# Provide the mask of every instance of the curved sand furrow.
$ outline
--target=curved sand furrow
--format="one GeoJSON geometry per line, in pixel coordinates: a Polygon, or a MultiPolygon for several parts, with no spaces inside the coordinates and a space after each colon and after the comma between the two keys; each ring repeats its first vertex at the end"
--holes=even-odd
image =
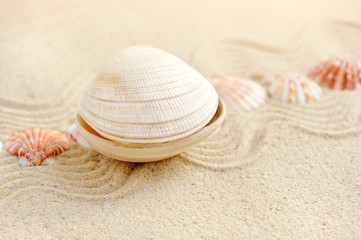
{"type": "Polygon", "coordinates": [[[358,120],[361,115],[361,104],[349,104],[351,97],[358,97],[351,95],[342,95],[338,94],[334,99],[338,99],[331,105],[326,105],[327,101],[321,100],[322,109],[319,109],[319,102],[302,105],[298,105],[283,103],[281,103],[275,100],[272,100],[263,107],[249,112],[241,113],[243,118],[248,118],[252,117],[252,121],[265,121],[264,125],[269,121],[282,119],[286,121],[294,121],[300,123],[298,124],[310,125],[316,128],[329,129],[351,127],[356,124],[358,124],[358,120]],[[344,105],[351,105],[345,109],[344,105]]]}
{"type": "MultiPolygon", "coordinates": [[[[89,159],[94,153],[90,150],[83,150],[81,149],[74,151],[70,150],[67,151],[54,157],[57,164],[51,167],[59,172],[67,172],[78,171],[82,169],[87,170],[94,167],[99,165],[99,162],[89,161],[89,159]],[[75,151],[85,152],[81,156],[75,151]],[[74,164],[63,164],[68,162],[74,164]]],[[[16,166],[18,169],[18,158],[8,153],[4,153],[5,157],[0,158],[0,166],[16,166]]],[[[45,166],[43,169],[42,167],[37,170],[42,172],[42,170],[47,171],[45,166]]],[[[25,172],[27,168],[23,168],[25,172]]],[[[28,168],[31,169],[33,168],[28,168]]]]}
{"type": "MultiPolygon", "coordinates": [[[[225,170],[229,169],[245,167],[246,166],[250,163],[257,159],[257,156],[253,159],[242,160],[238,159],[236,161],[232,161],[232,160],[225,163],[218,163],[210,162],[203,160],[201,160],[201,158],[197,158],[192,156],[181,154],[182,159],[187,162],[198,165],[199,166],[213,170],[225,170]]],[[[199,157],[202,157],[202,155],[199,155],[199,157]]]]}
{"type": "MultiPolygon", "coordinates": [[[[314,109],[318,103],[292,107],[292,104],[286,104],[271,100],[271,105],[268,104],[264,107],[249,112],[239,113],[229,113],[221,131],[210,140],[201,143],[180,155],[184,158],[189,159],[189,161],[208,168],[223,168],[240,167],[249,162],[243,159],[249,159],[253,154],[257,154],[262,151],[260,145],[264,145],[264,139],[267,134],[267,129],[273,126],[288,126],[295,127],[306,133],[326,137],[342,137],[359,135],[361,132],[361,127],[358,127],[361,121],[361,108],[357,105],[351,109],[343,107],[357,93],[353,94],[338,94],[334,100],[331,105],[327,105],[328,101],[322,103],[322,110],[314,109]],[[238,124],[234,125],[235,119],[239,119],[238,124]],[[233,122],[232,126],[228,126],[228,121],[233,122]],[[239,158],[239,162],[235,161],[235,156],[239,158]],[[254,126],[262,126],[262,128],[254,128],[254,126]],[[252,144],[253,140],[258,146],[252,144]],[[240,129],[239,132],[233,129],[240,129]],[[247,153],[252,150],[251,154],[247,153]]],[[[326,95],[332,95],[331,93],[326,95]]]]}
{"type": "MultiPolygon", "coordinates": [[[[358,124],[358,117],[354,117],[353,115],[347,116],[348,110],[341,109],[344,111],[336,113],[341,115],[341,117],[334,117],[334,115],[322,117],[322,118],[315,116],[310,116],[306,118],[303,118],[302,115],[295,114],[285,111],[281,108],[276,108],[271,111],[263,111],[261,110],[257,112],[257,115],[250,115],[246,117],[246,113],[242,113],[242,120],[249,123],[249,125],[259,124],[259,125],[264,127],[271,123],[275,121],[288,122],[293,122],[298,124],[301,126],[305,126],[310,128],[326,130],[333,130],[341,128],[343,129],[348,128],[352,128],[353,126],[358,124]]],[[[250,128],[246,124],[240,128],[241,133],[244,128],[246,132],[250,131],[250,128]]],[[[361,113],[357,115],[359,116],[361,115],[361,113]]]]}
{"type": "Polygon", "coordinates": [[[2,173],[2,177],[15,173],[28,174],[28,173],[36,175],[37,174],[45,174],[51,176],[51,177],[56,176],[60,177],[60,178],[68,180],[79,179],[81,178],[82,181],[86,181],[92,178],[102,177],[108,170],[115,167],[107,166],[102,163],[99,167],[90,164],[85,168],[81,168],[76,171],[73,169],[73,171],[66,169],[66,170],[59,166],[52,166],[51,168],[48,166],[42,166],[38,168],[35,172],[33,168],[34,167],[24,168],[19,167],[17,163],[17,159],[13,159],[15,160],[10,164],[2,165],[0,169],[0,173],[2,173]],[[3,167],[12,167],[12,170],[2,171],[3,167]]]}
{"type": "Polygon", "coordinates": [[[115,167],[107,169],[109,170],[105,172],[99,178],[85,179],[72,180],[64,178],[63,176],[53,176],[50,174],[40,173],[38,172],[35,174],[31,172],[16,171],[8,174],[4,174],[4,175],[0,177],[0,181],[5,182],[2,186],[4,191],[11,188],[11,192],[15,192],[19,191],[17,185],[21,186],[25,184],[33,186],[40,186],[49,187],[57,189],[67,188],[68,194],[72,195],[76,195],[80,194],[84,196],[88,194],[90,198],[94,195],[98,196],[104,194],[108,194],[118,190],[124,185],[129,177],[129,174],[133,171],[130,168],[126,175],[118,174],[114,172],[115,167]],[[42,180],[46,178],[46,181],[42,180]]]}
{"type": "Polygon", "coordinates": [[[15,188],[16,189],[18,185],[20,186],[26,183],[32,185],[57,186],[57,187],[61,186],[71,190],[71,192],[83,192],[89,190],[93,192],[103,191],[104,188],[108,188],[111,182],[117,185],[113,178],[117,178],[114,174],[114,169],[111,168],[97,176],[94,176],[90,179],[87,178],[75,180],[63,177],[65,176],[54,175],[38,172],[35,174],[31,172],[19,171],[11,171],[10,173],[4,174],[0,177],[0,181],[4,182],[3,186],[2,184],[3,189],[15,188]],[[46,179],[46,181],[38,180],[40,179],[46,179]],[[32,181],[27,181],[30,179],[32,181]]]}
{"type": "MultiPolygon", "coordinates": [[[[325,29],[325,35],[327,35],[331,38],[338,44],[339,48],[344,48],[344,52],[334,52],[333,55],[344,53],[348,53],[360,59],[361,57],[361,49],[359,48],[359,44],[361,37],[361,24],[360,19],[335,19],[330,22],[324,23],[325,29]]],[[[330,56],[325,56],[326,59],[330,56]]]]}
{"type": "MultiPolygon", "coordinates": [[[[23,130],[29,128],[45,127],[53,129],[60,129],[58,128],[64,129],[64,125],[70,125],[69,121],[63,119],[73,119],[75,118],[75,114],[68,114],[68,112],[66,118],[62,119],[64,118],[54,117],[53,119],[47,120],[43,120],[43,118],[23,118],[15,119],[14,117],[14,121],[2,121],[2,123],[0,123],[0,127],[4,129],[1,131],[18,129],[18,131],[23,130]]],[[[8,117],[4,119],[10,119],[10,117],[8,117]]]]}
{"type": "Polygon", "coordinates": [[[359,122],[357,121],[353,123],[351,121],[351,127],[350,125],[350,121],[342,121],[342,118],[336,119],[338,118],[334,119],[332,117],[328,118],[325,118],[321,120],[319,118],[315,117],[311,117],[307,119],[309,121],[304,121],[306,120],[293,115],[289,115],[286,113],[279,112],[275,111],[276,112],[267,112],[259,114],[259,115],[255,121],[259,122],[257,123],[263,122],[265,126],[266,125],[270,124],[275,121],[286,122],[292,122],[301,126],[306,126],[304,127],[315,129],[319,129],[324,131],[329,130],[335,130],[341,128],[351,128],[359,122]],[[318,120],[316,121],[312,121],[312,119],[318,120]],[[334,121],[334,120],[338,120],[339,121],[334,121]]]}
{"type": "MultiPolygon", "coordinates": [[[[222,138],[222,145],[219,144],[210,149],[208,145],[206,149],[199,145],[181,154],[182,157],[188,161],[207,168],[224,169],[235,167],[241,167],[250,163],[258,158],[262,148],[252,146],[244,147],[240,145],[239,148],[228,149],[224,146],[230,146],[232,142],[232,137],[229,140],[222,138]],[[252,149],[252,153],[242,153],[241,149],[252,149]],[[238,162],[234,160],[238,158],[238,162]]],[[[319,130],[315,128],[303,126],[298,123],[291,123],[288,121],[275,121],[268,123],[267,127],[277,126],[280,128],[286,125],[295,128],[299,129],[303,132],[329,138],[344,138],[357,136],[361,136],[361,127],[355,127],[342,130],[319,130]]],[[[264,143],[257,138],[257,144],[262,144],[264,143]]],[[[221,140],[214,139],[213,140],[218,142],[221,140]]],[[[267,136],[263,136],[264,139],[267,136]]]]}
{"type": "Polygon", "coordinates": [[[38,173],[51,175],[52,176],[57,176],[60,178],[68,180],[79,179],[81,179],[81,181],[86,181],[92,178],[100,178],[110,170],[114,170],[116,166],[108,166],[105,164],[101,164],[95,165],[89,164],[85,169],[83,164],[79,169],[75,169],[67,171],[69,172],[63,171],[63,170],[62,166],[56,165],[50,169],[48,166],[44,166],[40,169],[35,172],[32,168],[22,168],[20,171],[25,173],[38,174],[38,173]]]}
{"type": "Polygon", "coordinates": [[[24,109],[25,110],[8,111],[12,108],[4,108],[4,107],[0,109],[1,116],[5,118],[8,117],[14,117],[15,119],[28,118],[47,118],[49,117],[48,121],[54,120],[58,120],[63,119],[72,113],[73,114],[75,114],[77,108],[77,104],[73,103],[70,98],[70,100],[68,101],[64,101],[63,106],[62,104],[63,107],[51,112],[51,115],[46,115],[50,113],[49,112],[48,110],[42,111],[33,111],[32,108],[24,109]]]}
{"type": "Polygon", "coordinates": [[[57,163],[54,167],[59,171],[63,171],[65,172],[69,171],[73,171],[77,172],[82,169],[86,170],[92,168],[93,168],[99,165],[104,164],[104,162],[97,162],[93,160],[89,160],[94,156],[91,154],[87,155],[85,155],[81,157],[71,158],[57,156],[56,161],[57,159],[57,163]]]}
{"type": "MultiPolygon", "coordinates": [[[[84,154],[79,158],[69,159],[66,161],[71,162],[76,161],[78,164],[83,162],[83,164],[72,166],[74,165],[55,165],[53,168],[48,166],[36,168],[18,168],[17,161],[8,166],[0,169],[1,174],[0,181],[6,183],[1,186],[3,190],[9,189],[13,190],[22,185],[37,185],[57,189],[64,188],[68,189],[68,194],[74,196],[75,199],[78,195],[88,199],[95,199],[99,197],[105,197],[114,190],[115,191],[119,190],[126,183],[136,164],[119,162],[100,155],[100,161],[86,161],[92,153],[85,150],[76,149],[78,155],[84,152],[84,154]],[[81,157],[82,161],[78,161],[81,157]],[[88,197],[85,193],[89,193],[88,197]]],[[[10,156],[9,159],[16,159],[16,157],[10,156]]],[[[21,191],[18,188],[15,192],[21,191]]],[[[68,154],[72,154],[68,150],[68,154]]],[[[61,194],[65,194],[62,190],[61,194]]]]}
{"type": "Polygon", "coordinates": [[[359,20],[361,19],[335,19],[331,21],[326,24],[337,24],[345,26],[351,28],[353,28],[353,30],[357,30],[353,32],[356,33],[361,33],[361,22],[359,20]]]}
{"type": "Polygon", "coordinates": [[[7,138],[16,133],[25,129],[38,128],[38,127],[54,129],[59,131],[61,132],[65,132],[65,129],[71,125],[69,123],[59,122],[52,123],[46,124],[42,124],[41,119],[39,119],[34,121],[26,123],[26,125],[19,123],[21,122],[16,122],[0,123],[0,127],[2,132],[2,135],[6,135],[8,137],[7,138]],[[36,122],[39,121],[39,123],[36,122]]]}
{"type": "Polygon", "coordinates": [[[331,94],[329,91],[326,91],[319,101],[315,102],[308,103],[301,105],[297,104],[283,103],[276,99],[274,99],[270,97],[266,100],[267,108],[275,106],[276,107],[280,106],[285,109],[292,112],[301,112],[306,110],[309,112],[313,112],[317,114],[329,114],[328,111],[339,111],[337,110],[343,107],[339,105],[344,101],[345,101],[345,96],[340,93],[331,94]]]}
{"type": "Polygon", "coordinates": [[[207,63],[213,66],[207,69],[214,69],[215,71],[212,75],[237,75],[253,79],[261,83],[268,84],[272,82],[277,75],[285,72],[296,71],[306,74],[309,70],[309,64],[306,57],[313,54],[312,50],[308,46],[310,39],[304,40],[298,36],[294,36],[294,39],[289,41],[293,44],[278,46],[266,44],[259,41],[244,39],[228,39],[213,44],[200,51],[200,53],[196,54],[197,57],[196,66],[198,61],[203,61],[200,59],[211,59],[212,63],[207,63]],[[262,58],[262,62],[258,60],[262,58]]]}
{"type": "Polygon", "coordinates": [[[116,189],[118,190],[107,193],[69,193],[67,189],[60,189],[55,187],[38,185],[39,186],[29,186],[17,189],[1,199],[0,200],[0,206],[3,205],[7,204],[7,202],[11,202],[19,196],[25,194],[29,191],[34,191],[36,190],[42,193],[42,194],[46,193],[51,194],[56,194],[62,197],[65,197],[70,199],[95,200],[103,200],[111,198],[120,198],[127,194],[129,192],[124,192],[119,189],[116,189]]]}
{"type": "Polygon", "coordinates": [[[52,99],[47,99],[49,102],[36,101],[36,96],[34,101],[20,101],[16,98],[11,97],[7,96],[0,96],[0,105],[2,108],[6,106],[11,106],[11,111],[15,112],[20,110],[21,111],[29,109],[36,112],[42,112],[46,111],[52,112],[64,109],[67,105],[64,106],[64,102],[73,102],[70,100],[80,99],[79,94],[75,94],[74,89],[78,89],[78,85],[79,83],[75,81],[71,81],[64,86],[60,92],[60,94],[56,96],[52,99]]]}
{"type": "Polygon", "coordinates": [[[334,127],[334,125],[337,125],[343,122],[343,120],[342,116],[347,116],[348,111],[343,108],[338,111],[335,112],[335,115],[332,114],[329,115],[327,114],[323,116],[318,116],[315,114],[310,114],[306,111],[305,110],[303,114],[298,112],[291,112],[281,107],[274,107],[268,111],[260,112],[259,117],[258,115],[257,119],[264,119],[264,118],[272,120],[275,118],[282,117],[280,118],[294,120],[299,122],[304,121],[304,124],[309,124],[320,125],[321,128],[326,127],[334,127]],[[304,115],[309,115],[305,118],[304,115]]]}
{"type": "Polygon", "coordinates": [[[47,173],[56,176],[60,179],[71,180],[76,180],[84,182],[100,179],[106,176],[106,175],[117,174],[120,176],[122,176],[124,172],[128,172],[131,167],[122,166],[115,164],[104,164],[101,163],[97,164],[90,164],[86,166],[84,165],[78,168],[70,170],[67,168],[63,168],[62,166],[58,166],[54,167],[54,171],[47,173]]]}
{"type": "Polygon", "coordinates": [[[257,158],[258,154],[264,150],[265,142],[268,132],[267,126],[263,126],[262,128],[255,128],[250,125],[250,127],[245,127],[249,121],[253,121],[251,115],[246,119],[239,120],[239,118],[243,113],[239,114],[230,112],[220,131],[214,136],[198,144],[194,147],[181,154],[184,159],[188,159],[189,162],[193,162],[199,165],[201,164],[209,168],[215,167],[220,168],[225,167],[223,168],[239,167],[249,163],[257,158]]]}
{"type": "Polygon", "coordinates": [[[2,165],[7,167],[11,166],[13,169],[10,171],[3,172],[1,166],[0,173],[2,173],[2,177],[13,175],[15,173],[28,174],[32,174],[34,175],[39,174],[43,174],[47,175],[52,178],[54,177],[58,177],[59,181],[66,180],[70,181],[75,180],[81,181],[81,184],[85,183],[94,179],[97,181],[107,175],[115,174],[115,172],[128,172],[128,169],[132,169],[132,164],[125,164],[121,165],[117,164],[109,164],[95,163],[90,161],[84,164],[80,164],[76,167],[72,167],[71,169],[65,167],[65,168],[61,165],[56,165],[51,167],[47,166],[39,167],[36,171],[33,167],[26,168],[22,168],[18,167],[16,157],[16,162],[6,165],[2,165]],[[111,173],[108,171],[112,171],[111,173]]]}
{"type": "Polygon", "coordinates": [[[11,108],[7,108],[3,107],[0,110],[1,116],[5,118],[6,117],[14,117],[15,119],[28,118],[46,118],[50,117],[50,120],[54,118],[56,119],[60,119],[62,115],[66,116],[71,114],[68,112],[71,112],[77,109],[77,104],[71,102],[70,98],[69,101],[64,101],[63,106],[62,108],[52,111],[51,112],[51,116],[47,116],[49,115],[49,111],[48,110],[42,111],[34,111],[30,108],[22,110],[11,111],[11,108]]]}
{"type": "Polygon", "coordinates": [[[250,164],[254,161],[256,161],[261,154],[251,154],[247,153],[243,155],[243,154],[238,151],[231,151],[227,152],[221,149],[217,150],[218,154],[222,153],[223,157],[210,156],[208,152],[202,149],[198,148],[199,149],[193,149],[192,151],[188,151],[180,155],[184,159],[189,162],[195,163],[198,165],[203,165],[204,167],[211,168],[215,167],[219,169],[221,168],[240,167],[250,164]],[[236,157],[233,155],[237,153],[239,155],[236,157]]]}
{"type": "MultiPolygon", "coordinates": [[[[53,122],[62,121],[71,118],[72,114],[75,118],[77,107],[78,106],[74,105],[73,106],[69,105],[70,106],[65,106],[64,109],[60,109],[56,111],[53,111],[50,116],[46,116],[45,112],[39,113],[35,112],[30,109],[31,110],[25,110],[21,111],[19,110],[15,112],[8,112],[2,111],[5,109],[0,109],[0,117],[2,117],[2,119],[14,118],[14,120],[23,121],[33,121],[37,119],[42,119],[43,122],[50,122],[55,121],[53,122]]],[[[66,103],[63,104],[66,105],[66,103]]]]}
{"type": "MultiPolygon", "coordinates": [[[[54,104],[60,106],[46,105],[40,105],[44,108],[41,108],[37,109],[37,107],[29,106],[22,106],[18,108],[11,108],[7,106],[13,106],[10,104],[1,104],[0,111],[1,113],[6,114],[13,116],[28,116],[30,112],[30,114],[35,115],[40,117],[43,116],[49,116],[49,113],[53,113],[62,112],[62,113],[67,110],[67,109],[76,107],[78,104],[78,102],[75,102],[75,99],[79,99],[75,96],[73,96],[74,92],[68,94],[65,98],[61,100],[59,104],[54,104]]],[[[4,101],[2,97],[0,97],[0,104],[3,100],[4,101]]]]}
{"type": "Polygon", "coordinates": [[[295,128],[299,129],[303,132],[316,135],[319,136],[327,137],[340,138],[344,138],[357,136],[361,135],[361,127],[353,127],[343,130],[319,130],[305,126],[302,126],[296,123],[292,123],[279,121],[280,122],[275,121],[271,124],[277,125],[281,125],[279,126],[286,125],[295,128]]]}
{"type": "Polygon", "coordinates": [[[59,170],[72,171],[72,170],[77,171],[84,168],[85,167],[92,167],[100,165],[116,165],[120,167],[132,167],[136,163],[124,162],[113,159],[89,149],[83,149],[84,153],[83,155],[79,156],[73,156],[71,152],[73,150],[70,150],[61,154],[57,156],[58,160],[57,158],[59,164],[55,166],[55,167],[59,166],[59,170]]]}
{"type": "MultiPolygon", "coordinates": [[[[33,186],[34,185],[19,188],[13,191],[13,184],[8,188],[12,189],[10,193],[8,192],[5,193],[6,189],[7,188],[3,188],[4,191],[0,192],[0,196],[5,195],[0,201],[0,205],[6,204],[8,202],[14,201],[19,195],[23,194],[28,191],[32,191],[37,190],[43,193],[50,192],[61,195],[61,196],[65,196],[69,199],[97,200],[101,200],[101,201],[112,198],[121,198],[137,190],[137,187],[140,183],[139,179],[133,177],[129,174],[128,174],[116,184],[110,178],[108,188],[104,189],[104,186],[99,187],[99,189],[83,188],[83,192],[76,192],[77,188],[77,183],[73,186],[67,186],[66,189],[63,189],[59,186],[64,186],[60,181],[60,185],[55,187],[53,186],[47,186],[47,183],[42,180],[43,179],[31,178],[35,181],[39,181],[39,185],[33,186]],[[101,192],[97,192],[96,190],[101,190],[101,192]],[[70,191],[68,190],[74,190],[74,192],[70,191]]],[[[135,170],[137,165],[134,165],[134,167],[127,172],[131,173],[135,170]]],[[[18,183],[22,182],[22,179],[18,179],[18,183]]],[[[114,177],[114,175],[111,176],[114,177]]]]}

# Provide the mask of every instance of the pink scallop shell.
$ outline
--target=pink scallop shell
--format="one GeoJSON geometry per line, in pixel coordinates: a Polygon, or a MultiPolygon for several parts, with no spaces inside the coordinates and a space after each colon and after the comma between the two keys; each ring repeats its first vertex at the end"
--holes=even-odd
{"type": "Polygon", "coordinates": [[[227,110],[232,111],[241,112],[248,111],[261,106],[264,103],[266,95],[264,88],[257,83],[251,80],[239,77],[229,76],[219,76],[221,77],[216,77],[210,80],[215,88],[219,96],[223,99],[227,106],[227,110]]]}
{"type": "Polygon", "coordinates": [[[78,129],[77,128],[75,123],[69,127],[69,128],[67,132],[69,137],[70,138],[74,141],[81,145],[82,146],[86,148],[92,148],[81,135],[78,129]]]}
{"type": "Polygon", "coordinates": [[[309,77],[313,79],[323,87],[339,90],[353,90],[361,88],[361,62],[355,58],[351,56],[347,55],[340,55],[331,58],[319,64],[310,71],[309,77]]]}
{"type": "Polygon", "coordinates": [[[274,98],[281,100],[283,102],[293,103],[304,104],[308,102],[314,102],[319,100],[322,94],[322,90],[317,83],[310,79],[300,74],[294,73],[288,73],[281,76],[270,86],[269,91],[270,95],[274,98]]]}
{"type": "Polygon", "coordinates": [[[19,157],[19,166],[47,165],[51,165],[55,163],[53,159],[49,158],[50,157],[61,153],[69,148],[69,141],[64,134],[53,130],[36,128],[34,129],[25,130],[9,138],[5,144],[5,147],[8,152],[19,157]]]}

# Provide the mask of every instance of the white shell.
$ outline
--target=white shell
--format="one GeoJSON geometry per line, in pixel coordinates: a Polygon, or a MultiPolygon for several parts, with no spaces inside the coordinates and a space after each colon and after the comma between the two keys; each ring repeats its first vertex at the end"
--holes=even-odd
{"type": "Polygon", "coordinates": [[[0,153],[2,150],[2,142],[0,140],[0,153]]]}
{"type": "Polygon", "coordinates": [[[182,152],[188,148],[193,146],[202,140],[214,134],[220,127],[226,116],[226,110],[223,102],[220,97],[219,100],[218,109],[210,122],[200,130],[187,137],[171,141],[159,143],[123,143],[112,141],[101,136],[84,121],[79,114],[77,115],[76,122],[77,127],[82,135],[95,150],[107,156],[120,160],[134,162],[147,162],[161,160],[175,155],[182,152]]]}
{"type": "Polygon", "coordinates": [[[257,83],[251,80],[239,77],[231,76],[221,76],[210,79],[220,97],[223,99],[227,107],[227,110],[232,111],[240,112],[249,111],[253,109],[257,108],[264,104],[266,96],[266,92],[264,88],[257,83]]]}
{"type": "Polygon", "coordinates": [[[288,73],[281,76],[270,86],[269,91],[270,95],[274,98],[281,100],[282,102],[293,103],[304,104],[308,102],[314,102],[319,100],[322,94],[322,90],[317,83],[310,79],[300,74],[294,73],[288,73]]]}
{"type": "Polygon", "coordinates": [[[75,123],[69,127],[69,128],[67,132],[68,133],[68,137],[82,146],[82,147],[87,148],[91,148],[91,147],[82,136],[77,128],[75,123]]]}
{"type": "Polygon", "coordinates": [[[155,48],[138,46],[128,48],[118,53],[103,69],[88,87],[80,103],[79,113],[90,126],[101,135],[111,140],[120,142],[149,143],[171,141],[188,136],[204,127],[212,118],[216,111],[218,103],[217,93],[210,83],[198,72],[178,58],[164,51],[155,48]]]}

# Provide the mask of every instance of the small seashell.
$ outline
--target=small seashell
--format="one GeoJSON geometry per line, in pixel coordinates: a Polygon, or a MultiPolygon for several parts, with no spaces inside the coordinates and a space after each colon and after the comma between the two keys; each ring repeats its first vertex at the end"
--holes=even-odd
{"type": "Polygon", "coordinates": [[[227,110],[232,111],[241,112],[248,111],[261,106],[265,101],[266,94],[264,88],[257,83],[251,80],[238,77],[228,76],[222,76],[220,77],[216,77],[210,80],[215,88],[218,94],[224,101],[227,107],[227,110]]]}
{"type": "Polygon", "coordinates": [[[320,86],[338,90],[353,90],[361,88],[361,62],[355,58],[349,55],[338,55],[327,60],[319,64],[309,73],[309,77],[316,81],[320,86]]]}
{"type": "Polygon", "coordinates": [[[79,144],[85,148],[91,148],[91,147],[82,136],[77,128],[75,123],[69,127],[69,128],[67,132],[70,139],[71,139],[79,144]]]}
{"type": "Polygon", "coordinates": [[[3,145],[1,141],[0,142],[0,153],[2,150],[2,145],[3,145]]]}
{"type": "Polygon", "coordinates": [[[294,73],[289,73],[283,75],[276,80],[269,88],[269,92],[271,96],[280,100],[283,102],[293,103],[304,104],[308,102],[314,102],[319,100],[322,94],[322,90],[317,83],[306,77],[302,75],[294,73]]]}
{"type": "Polygon", "coordinates": [[[5,147],[8,152],[19,157],[19,166],[23,167],[28,166],[48,165],[52,165],[55,163],[54,159],[48,157],[59,154],[65,151],[69,148],[69,141],[64,134],[54,130],[46,129],[34,128],[36,129],[25,130],[9,138],[5,144],[5,147]]]}

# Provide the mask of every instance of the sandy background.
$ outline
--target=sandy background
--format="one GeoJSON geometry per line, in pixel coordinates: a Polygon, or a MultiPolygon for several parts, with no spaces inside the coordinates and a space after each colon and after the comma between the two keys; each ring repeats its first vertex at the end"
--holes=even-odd
{"type": "MultiPolygon", "coordinates": [[[[58,165],[54,167],[19,168],[16,159],[3,151],[0,156],[0,239],[71,239],[116,238],[152,239],[227,238],[302,239],[361,239],[361,92],[327,92],[320,102],[303,106],[288,105],[269,100],[266,106],[251,112],[239,114],[229,113],[221,131],[211,139],[176,157],[156,163],[138,164],[119,162],[72,144],[71,150],[57,157],[58,165]]],[[[78,103],[85,88],[109,58],[123,48],[134,45],[149,45],[167,50],[189,63],[207,77],[217,74],[233,74],[252,78],[267,87],[279,73],[294,71],[306,74],[314,64],[334,54],[348,52],[361,59],[361,1],[280,1],[211,1],[207,0],[171,1],[46,1],[14,1],[0,2],[0,140],[4,142],[14,132],[33,127],[50,127],[64,132],[74,120],[78,103]]]]}

